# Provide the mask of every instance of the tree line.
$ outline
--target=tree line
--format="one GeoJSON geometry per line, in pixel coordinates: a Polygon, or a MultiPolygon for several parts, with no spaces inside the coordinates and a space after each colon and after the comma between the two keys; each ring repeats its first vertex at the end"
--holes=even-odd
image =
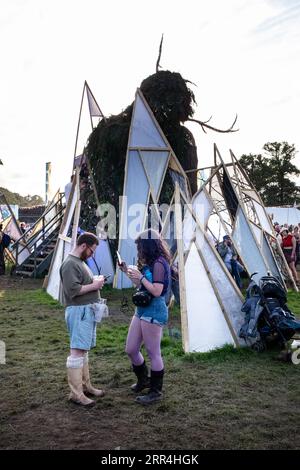
{"type": "Polygon", "coordinates": [[[268,142],[263,147],[264,154],[243,154],[239,160],[240,163],[247,172],[253,184],[262,197],[263,201],[266,206],[278,206],[300,204],[300,187],[295,180],[300,174],[300,170],[293,162],[297,152],[294,144],[290,145],[285,141],[281,142],[268,142]]]}

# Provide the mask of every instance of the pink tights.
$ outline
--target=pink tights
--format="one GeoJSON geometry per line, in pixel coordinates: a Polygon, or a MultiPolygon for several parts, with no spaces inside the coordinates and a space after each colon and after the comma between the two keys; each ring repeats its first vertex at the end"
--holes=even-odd
{"type": "Polygon", "coordinates": [[[125,351],[134,365],[139,366],[144,362],[144,358],[140,351],[143,342],[150,359],[151,366],[151,370],[156,371],[161,371],[164,367],[163,361],[161,355],[160,342],[161,344],[162,329],[159,325],[150,323],[133,316],[129,329],[127,338],[125,351]]]}

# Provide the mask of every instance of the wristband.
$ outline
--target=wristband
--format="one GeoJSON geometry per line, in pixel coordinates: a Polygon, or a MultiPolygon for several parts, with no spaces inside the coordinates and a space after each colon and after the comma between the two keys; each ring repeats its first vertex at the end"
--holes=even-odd
{"type": "Polygon", "coordinates": [[[140,280],[140,283],[142,283],[142,281],[145,277],[145,275],[143,275],[140,280]]]}

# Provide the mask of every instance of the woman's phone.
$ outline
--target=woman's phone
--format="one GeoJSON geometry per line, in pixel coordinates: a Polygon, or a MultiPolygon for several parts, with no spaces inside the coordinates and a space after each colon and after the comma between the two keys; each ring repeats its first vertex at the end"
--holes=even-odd
{"type": "Polygon", "coordinates": [[[118,261],[118,263],[120,266],[124,263],[121,257],[119,252],[117,251],[116,250],[118,261]]]}

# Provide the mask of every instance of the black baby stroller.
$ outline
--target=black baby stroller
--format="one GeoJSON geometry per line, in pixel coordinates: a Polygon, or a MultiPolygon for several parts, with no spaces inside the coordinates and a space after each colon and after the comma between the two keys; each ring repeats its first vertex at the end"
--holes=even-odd
{"type": "Polygon", "coordinates": [[[284,348],[287,342],[293,337],[296,332],[300,333],[300,321],[295,320],[295,316],[289,309],[287,305],[287,300],[286,291],[278,279],[270,275],[261,278],[258,285],[252,278],[257,273],[253,273],[247,290],[246,298],[241,311],[245,313],[245,322],[240,331],[239,336],[254,349],[258,351],[263,351],[271,344],[278,344],[280,348],[284,348]]]}

